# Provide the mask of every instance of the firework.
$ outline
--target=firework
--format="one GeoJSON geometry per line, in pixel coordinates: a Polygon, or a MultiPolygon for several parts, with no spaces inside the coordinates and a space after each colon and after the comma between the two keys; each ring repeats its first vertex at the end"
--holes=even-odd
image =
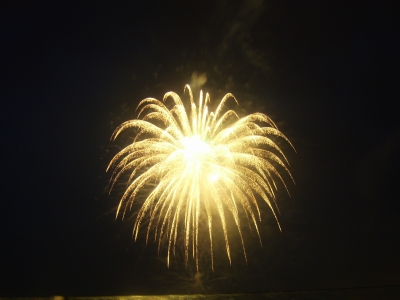
{"type": "Polygon", "coordinates": [[[128,184],[118,206],[117,213],[124,216],[127,209],[131,209],[135,199],[141,191],[151,186],[152,188],[141,205],[133,227],[133,234],[136,241],[141,226],[146,219],[147,232],[146,243],[151,233],[158,242],[159,251],[163,240],[167,245],[167,264],[169,265],[171,251],[174,252],[178,237],[183,239],[186,264],[190,253],[195,259],[198,271],[200,234],[205,233],[209,240],[211,260],[213,269],[213,227],[216,223],[222,229],[227,255],[231,264],[230,244],[228,240],[227,219],[229,214],[233,220],[241,239],[244,255],[247,261],[240,215],[245,214],[249,223],[253,223],[261,243],[257,222],[261,219],[258,202],[265,202],[271,210],[280,228],[276,213],[277,208],[275,194],[277,187],[275,180],[281,181],[287,190],[283,179],[275,166],[283,169],[292,177],[287,167],[288,162],[282,151],[270,137],[277,136],[292,144],[278,129],[274,122],[266,114],[254,113],[240,118],[234,110],[223,111],[224,104],[229,98],[238,103],[233,95],[229,93],[224,96],[214,112],[209,111],[210,98],[208,92],[204,98],[201,90],[198,105],[195,104],[190,86],[186,84],[184,92],[188,91],[190,103],[187,110],[179,96],[173,92],[166,93],[162,101],[152,98],[146,98],[138,104],[139,118],[122,123],[113,133],[111,139],[115,140],[120,133],[129,128],[135,128],[135,135],[132,143],[119,152],[111,161],[107,169],[115,167],[110,181],[111,189],[123,174],[129,174],[128,184]],[[173,103],[170,110],[165,103],[169,98],[173,103]]]}

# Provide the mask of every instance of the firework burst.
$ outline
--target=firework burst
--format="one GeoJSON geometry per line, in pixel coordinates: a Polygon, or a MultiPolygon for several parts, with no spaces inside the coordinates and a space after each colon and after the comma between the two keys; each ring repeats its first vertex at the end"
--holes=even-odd
{"type": "Polygon", "coordinates": [[[150,186],[154,186],[140,206],[133,228],[135,241],[146,217],[147,225],[146,243],[151,231],[158,243],[159,251],[163,240],[167,242],[167,264],[169,265],[171,251],[174,252],[178,237],[182,237],[185,250],[185,261],[188,262],[189,252],[194,257],[198,271],[200,235],[203,231],[209,238],[212,267],[213,269],[213,225],[218,224],[222,229],[227,255],[231,263],[230,245],[228,240],[227,217],[231,216],[240,236],[244,254],[247,261],[243,238],[240,212],[244,212],[249,223],[253,224],[261,242],[257,221],[261,219],[258,201],[265,202],[270,208],[280,228],[276,213],[277,208],[275,194],[276,187],[275,178],[281,181],[287,190],[285,183],[276,167],[278,165],[291,176],[287,166],[288,162],[282,151],[270,137],[277,136],[292,144],[277,128],[274,122],[263,113],[254,113],[241,118],[232,110],[223,111],[224,104],[229,98],[238,103],[233,95],[229,93],[224,96],[214,112],[209,111],[210,96],[201,91],[198,104],[195,104],[190,86],[186,85],[184,91],[189,92],[190,106],[187,111],[181,99],[174,91],[166,93],[162,101],[152,98],[146,98],[140,102],[138,118],[122,123],[113,133],[111,139],[115,140],[120,133],[129,128],[134,128],[136,133],[133,142],[118,153],[111,161],[107,169],[115,167],[110,181],[111,189],[123,174],[129,173],[128,184],[118,206],[117,213],[124,216],[127,209],[131,209],[133,203],[139,192],[150,186]],[[172,98],[173,104],[171,110],[163,103],[172,98]]]}

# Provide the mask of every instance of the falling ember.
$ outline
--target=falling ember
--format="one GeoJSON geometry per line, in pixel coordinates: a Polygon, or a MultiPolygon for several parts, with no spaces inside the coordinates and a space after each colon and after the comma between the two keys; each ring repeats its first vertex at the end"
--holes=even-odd
{"type": "Polygon", "coordinates": [[[117,216],[130,208],[139,192],[150,185],[154,187],[144,201],[139,211],[134,224],[133,233],[136,241],[143,218],[148,217],[146,242],[152,228],[160,250],[162,240],[167,240],[167,263],[169,267],[170,250],[174,251],[178,236],[184,240],[186,263],[191,251],[198,271],[200,232],[205,226],[211,247],[211,260],[213,269],[213,229],[214,219],[218,216],[224,237],[227,255],[231,263],[231,258],[227,230],[226,211],[231,214],[240,236],[245,258],[246,254],[244,245],[239,212],[243,211],[254,226],[261,241],[257,223],[261,218],[258,202],[262,199],[270,208],[280,228],[275,212],[276,204],[274,191],[276,190],[275,178],[279,179],[287,189],[283,179],[274,165],[278,164],[292,177],[287,167],[288,162],[282,151],[269,137],[276,136],[283,138],[293,147],[290,142],[277,128],[273,121],[266,114],[254,113],[241,118],[232,110],[222,111],[225,102],[231,98],[237,102],[234,96],[228,92],[222,99],[214,113],[209,111],[210,96],[206,94],[205,99],[201,90],[198,105],[193,102],[193,96],[190,86],[186,85],[184,91],[188,91],[190,99],[190,110],[187,112],[181,99],[175,92],[169,92],[164,95],[163,102],[153,98],[146,98],[139,103],[140,112],[137,119],[125,122],[116,128],[111,138],[114,141],[123,130],[133,127],[137,132],[133,142],[117,154],[110,162],[107,171],[114,166],[114,171],[111,177],[111,189],[122,174],[129,173],[129,178],[127,188],[120,201],[117,211],[117,216]],[[164,103],[171,97],[174,104],[170,110],[164,103]]]}

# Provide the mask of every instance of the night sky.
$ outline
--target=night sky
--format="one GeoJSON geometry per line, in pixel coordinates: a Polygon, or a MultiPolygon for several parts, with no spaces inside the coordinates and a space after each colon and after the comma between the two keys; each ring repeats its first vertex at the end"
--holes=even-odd
{"type": "MultiPolygon", "coordinates": [[[[120,1],[75,3],[68,1],[0,1],[1,134],[2,152],[1,174],[0,263],[0,296],[45,296],[56,295],[79,296],[183,293],[239,293],[400,285],[399,200],[399,181],[400,127],[398,122],[399,80],[399,35],[396,31],[396,10],[382,1],[251,1],[120,1]],[[280,145],[287,156],[296,185],[287,180],[290,197],[280,185],[278,196],[280,231],[267,205],[260,205],[263,221],[259,224],[263,243],[262,248],[254,231],[246,233],[247,266],[238,237],[232,234],[232,267],[222,247],[216,249],[214,273],[205,258],[201,267],[201,285],[195,285],[193,262],[185,269],[182,254],[178,252],[168,270],[163,250],[158,257],[156,245],[151,241],[147,246],[142,235],[135,243],[131,236],[133,220],[115,219],[115,210],[124,188],[118,186],[109,196],[107,188],[110,173],[105,173],[108,162],[129,140],[128,134],[112,143],[110,137],[115,127],[124,121],[137,117],[136,106],[145,97],[160,98],[171,89],[182,96],[184,84],[194,82],[196,74],[202,74],[208,79],[201,89],[210,93],[212,103],[217,103],[226,92],[233,93],[241,105],[231,105],[241,116],[258,111],[271,117],[296,148],[297,153],[281,140],[280,145]]],[[[200,89],[193,89],[196,99],[200,89]]]]}

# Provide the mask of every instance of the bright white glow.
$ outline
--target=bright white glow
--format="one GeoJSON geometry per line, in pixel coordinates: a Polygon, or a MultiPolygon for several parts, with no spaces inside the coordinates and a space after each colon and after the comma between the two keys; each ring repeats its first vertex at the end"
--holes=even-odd
{"type": "Polygon", "coordinates": [[[182,144],[184,148],[185,158],[186,159],[201,159],[212,151],[211,147],[206,143],[202,141],[199,135],[195,135],[191,137],[186,137],[182,138],[182,144]]]}
{"type": "Polygon", "coordinates": [[[218,173],[213,173],[209,175],[209,180],[214,183],[215,182],[220,178],[220,174],[218,173]]]}

